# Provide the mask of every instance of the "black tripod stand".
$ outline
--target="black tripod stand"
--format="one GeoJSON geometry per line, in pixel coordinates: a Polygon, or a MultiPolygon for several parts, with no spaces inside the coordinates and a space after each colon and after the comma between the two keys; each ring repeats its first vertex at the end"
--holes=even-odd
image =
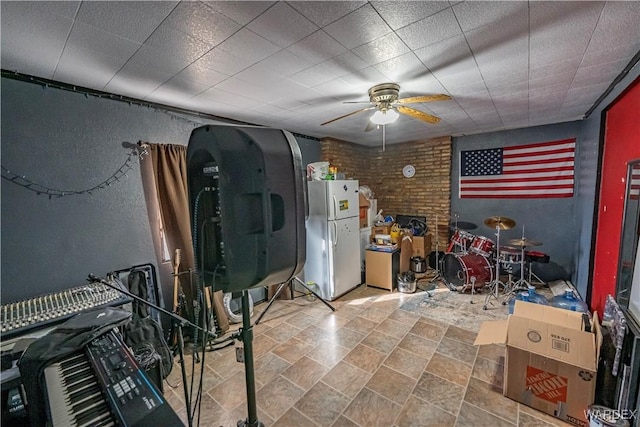
{"type": "Polygon", "coordinates": [[[301,280],[297,277],[295,277],[287,282],[284,282],[280,284],[277,290],[268,303],[267,307],[265,309],[258,317],[255,322],[256,326],[269,309],[273,303],[279,296],[283,290],[286,285],[290,286],[292,297],[293,295],[293,288],[292,288],[294,280],[304,287],[307,291],[311,293],[323,303],[333,311],[336,309],[314,291],[310,288],[301,280]]]}

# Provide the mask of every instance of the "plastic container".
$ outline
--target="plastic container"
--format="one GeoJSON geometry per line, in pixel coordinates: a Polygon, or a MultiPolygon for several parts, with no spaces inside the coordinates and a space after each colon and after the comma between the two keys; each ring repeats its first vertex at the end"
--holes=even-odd
{"type": "Polygon", "coordinates": [[[572,311],[588,313],[589,312],[587,304],[581,300],[575,297],[572,289],[566,289],[564,295],[558,295],[552,298],[549,304],[554,307],[565,309],[572,311]]]}
{"type": "Polygon", "coordinates": [[[509,314],[513,314],[515,304],[516,300],[527,301],[529,301],[529,293],[527,292],[520,292],[510,299],[508,303],[508,312],[509,314]]]}
{"type": "Polygon", "coordinates": [[[543,295],[539,294],[534,286],[529,285],[528,287],[529,301],[535,303],[543,305],[549,305],[549,303],[547,299],[543,295]]]}

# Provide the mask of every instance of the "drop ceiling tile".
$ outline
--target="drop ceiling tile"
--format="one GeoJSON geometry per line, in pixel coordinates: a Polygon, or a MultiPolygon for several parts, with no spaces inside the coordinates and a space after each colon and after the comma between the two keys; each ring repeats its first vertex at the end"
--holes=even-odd
{"type": "Polygon", "coordinates": [[[346,51],[341,54],[327,60],[326,62],[330,63],[333,67],[333,73],[338,76],[342,76],[350,73],[350,72],[359,70],[365,68],[369,65],[359,57],[350,51],[346,51]]]}
{"type": "MultiPolygon", "coordinates": [[[[254,108],[262,104],[262,102],[251,98],[245,97],[236,93],[231,93],[214,86],[196,96],[193,100],[195,102],[201,102],[201,100],[206,100],[206,102],[215,104],[223,109],[226,107],[248,109],[254,108]]],[[[221,111],[219,108],[215,111],[221,111]]]]}
{"type": "MultiPolygon", "coordinates": [[[[435,74],[441,73],[449,75],[464,71],[469,69],[473,69],[477,72],[476,62],[472,55],[471,51],[465,38],[461,33],[457,35],[422,48],[417,49],[414,51],[418,58],[435,74]]],[[[478,73],[478,81],[481,77],[478,73]]]]}
{"type": "Polygon", "coordinates": [[[242,25],[246,25],[260,15],[277,2],[265,1],[204,1],[205,4],[212,9],[232,19],[242,25]]]}
{"type": "Polygon", "coordinates": [[[164,24],[159,27],[154,32],[147,40],[144,45],[163,52],[171,52],[181,57],[190,61],[194,61],[210,50],[213,46],[203,42],[189,35],[164,24]]]}
{"type": "Polygon", "coordinates": [[[309,87],[313,87],[327,82],[338,77],[333,74],[331,65],[326,62],[323,63],[318,64],[297,73],[290,77],[293,81],[309,87]]]}
{"type": "Polygon", "coordinates": [[[174,101],[183,101],[193,97],[206,90],[210,87],[199,83],[191,79],[187,79],[179,75],[172,78],[148,95],[147,99],[166,104],[170,104],[174,101]]]}
{"type": "Polygon", "coordinates": [[[560,99],[563,99],[566,92],[569,88],[571,83],[572,82],[568,81],[564,83],[555,84],[542,87],[534,89],[530,89],[529,94],[529,98],[531,99],[542,96],[547,96],[552,95],[560,99]]]}
{"type": "Polygon", "coordinates": [[[112,93],[131,97],[139,99],[145,99],[147,95],[154,91],[158,86],[172,77],[174,73],[170,73],[154,68],[145,68],[141,69],[125,65],[111,80],[105,87],[104,90],[112,93]]]}
{"type": "Polygon", "coordinates": [[[243,94],[248,98],[256,100],[262,103],[269,102],[281,95],[281,89],[273,85],[262,85],[258,82],[251,83],[234,77],[231,77],[216,85],[215,88],[226,92],[230,94],[238,95],[243,94]]]}
{"type": "Polygon", "coordinates": [[[626,59],[603,64],[584,67],[581,66],[577,71],[573,83],[576,88],[578,84],[582,85],[583,83],[591,81],[593,84],[602,83],[607,81],[612,82],[623,70],[628,62],[626,59]]]}
{"type": "Polygon", "coordinates": [[[189,65],[177,74],[176,77],[183,80],[192,81],[196,84],[203,85],[209,88],[229,77],[228,75],[219,72],[211,69],[205,66],[202,61],[198,61],[189,65]]]}
{"type": "Polygon", "coordinates": [[[141,44],[132,41],[98,29],[77,21],[74,25],[68,38],[66,49],[75,48],[82,49],[86,49],[90,51],[100,52],[102,56],[109,56],[126,60],[129,58],[140,48],[141,44]]]}
{"type": "Polygon", "coordinates": [[[316,64],[322,62],[340,54],[344,53],[347,49],[322,30],[319,30],[302,40],[287,48],[288,51],[301,58],[311,64],[316,64]]]}
{"type": "Polygon", "coordinates": [[[288,77],[298,72],[311,66],[311,64],[299,57],[293,54],[287,50],[283,49],[268,57],[258,63],[251,66],[250,68],[260,72],[267,72],[276,74],[282,77],[288,77]]]}
{"type": "Polygon", "coordinates": [[[531,67],[539,67],[554,62],[576,57],[582,57],[589,43],[591,32],[595,27],[602,9],[602,3],[596,2],[532,2],[530,6],[530,19],[533,32],[530,37],[531,51],[531,67]]]}
{"type": "Polygon", "coordinates": [[[640,41],[640,3],[637,1],[608,1],[605,5],[593,35],[589,44],[590,48],[598,50],[613,48],[618,45],[633,44],[637,46],[640,41]],[[628,31],[612,31],[612,29],[619,29],[627,27],[628,31]]]}
{"type": "Polygon", "coordinates": [[[182,1],[171,13],[162,24],[163,27],[168,26],[180,31],[210,46],[214,46],[220,43],[240,29],[241,25],[231,19],[212,9],[203,3],[194,1],[182,1]]]}
{"type": "Polygon", "coordinates": [[[127,58],[118,58],[102,54],[102,52],[78,47],[67,46],[62,55],[53,77],[56,80],[80,86],[88,87],[102,90],[111,80],[126,62],[127,58]]]}
{"type": "Polygon", "coordinates": [[[590,44],[580,64],[582,66],[588,66],[601,64],[615,61],[621,58],[625,58],[629,62],[635,54],[640,50],[640,35],[636,43],[622,44],[615,44],[614,46],[610,46],[605,49],[601,49],[599,50],[593,47],[593,44],[590,44]]]}
{"type": "MultiPolygon", "coordinates": [[[[143,75],[150,69],[156,70],[160,73],[174,75],[190,65],[191,61],[182,57],[182,52],[178,52],[177,49],[173,51],[164,50],[160,51],[144,45],[126,62],[125,68],[143,75]]],[[[161,81],[158,85],[165,82],[161,81]]]]}
{"type": "Polygon", "coordinates": [[[220,49],[231,53],[236,56],[240,57],[251,58],[251,63],[256,63],[264,59],[280,50],[280,48],[271,42],[245,28],[233,35],[215,48],[220,49]]]}
{"type": "Polygon", "coordinates": [[[437,13],[450,6],[446,1],[373,1],[372,5],[392,29],[396,30],[437,13]]]}
{"type": "Polygon", "coordinates": [[[390,33],[370,42],[353,49],[351,51],[370,65],[373,65],[404,54],[409,51],[407,47],[395,33],[390,33]]]}
{"type": "Polygon", "coordinates": [[[195,64],[199,64],[205,67],[227,75],[233,75],[250,66],[253,64],[253,58],[245,56],[239,56],[218,47],[216,47],[204,55],[198,60],[193,63],[195,64]]]}
{"type": "Polygon", "coordinates": [[[571,88],[567,91],[567,95],[563,103],[563,107],[565,106],[572,105],[589,103],[593,103],[608,87],[609,83],[603,83],[596,85],[592,86],[588,86],[576,88],[571,88]]]}
{"type": "Polygon", "coordinates": [[[0,4],[0,9],[2,13],[2,21],[3,25],[11,21],[37,20],[41,20],[53,14],[61,16],[73,20],[81,3],[80,1],[51,2],[49,1],[2,1],[0,4]]]}
{"type": "Polygon", "coordinates": [[[549,79],[550,76],[560,75],[564,75],[565,73],[574,74],[581,62],[581,57],[574,57],[548,63],[541,66],[535,67],[531,66],[529,77],[534,80],[539,79],[549,79]]]}
{"type": "Polygon", "coordinates": [[[287,3],[312,22],[320,27],[324,27],[348,14],[366,4],[364,1],[293,1],[287,3]]]}
{"type": "Polygon", "coordinates": [[[287,47],[304,38],[317,30],[318,27],[299,13],[289,5],[283,2],[278,2],[262,14],[247,25],[248,29],[281,47],[287,47]],[[283,31],[284,27],[287,31],[283,31]]]}
{"type": "Polygon", "coordinates": [[[80,7],[76,18],[77,20],[138,43],[143,43],[155,29],[167,16],[178,3],[174,1],[84,1],[80,7]]]}
{"type": "Polygon", "coordinates": [[[1,2],[1,29],[2,33],[1,42],[2,68],[47,78],[52,78],[59,59],[73,24],[72,20],[60,14],[52,14],[46,5],[23,2],[1,2]],[[43,29],[35,32],[34,28],[43,29]]]}
{"type": "Polygon", "coordinates": [[[358,71],[341,77],[341,79],[353,86],[354,88],[363,90],[363,94],[366,95],[368,89],[375,84],[382,83],[386,81],[385,76],[373,67],[368,67],[358,71]]]}
{"type": "Polygon", "coordinates": [[[402,82],[422,77],[429,73],[428,69],[424,65],[415,55],[412,51],[405,54],[385,61],[373,66],[384,75],[388,80],[402,83],[402,82]]]}
{"type": "MultiPolygon", "coordinates": [[[[490,25],[494,27],[509,25],[514,21],[521,22],[528,20],[528,3],[515,1],[508,2],[496,1],[484,1],[480,2],[474,1],[467,1],[456,4],[452,8],[455,15],[463,32],[467,32],[486,25],[490,25]]],[[[526,27],[519,30],[526,31],[526,27]]]]}
{"type": "Polygon", "coordinates": [[[409,48],[413,50],[436,43],[454,36],[461,34],[460,28],[450,8],[395,31],[409,48]]]}
{"type": "Polygon", "coordinates": [[[389,27],[369,4],[367,4],[324,28],[327,33],[344,46],[351,49],[374,40],[391,32],[389,27]]]}

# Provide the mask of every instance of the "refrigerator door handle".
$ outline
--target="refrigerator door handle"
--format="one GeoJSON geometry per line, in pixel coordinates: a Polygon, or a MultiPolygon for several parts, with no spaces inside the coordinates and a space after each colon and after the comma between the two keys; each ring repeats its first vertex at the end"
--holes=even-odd
{"type": "Polygon", "coordinates": [[[338,212],[337,199],[335,195],[332,196],[333,202],[333,218],[331,219],[337,219],[338,212]]]}
{"type": "Polygon", "coordinates": [[[336,222],[334,220],[333,223],[334,231],[333,246],[335,247],[337,246],[338,240],[338,227],[336,222]]]}

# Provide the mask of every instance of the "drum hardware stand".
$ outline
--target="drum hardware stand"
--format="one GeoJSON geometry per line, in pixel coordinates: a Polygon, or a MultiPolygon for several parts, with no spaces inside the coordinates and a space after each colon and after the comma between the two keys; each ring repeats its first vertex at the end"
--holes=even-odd
{"type": "Polygon", "coordinates": [[[268,303],[265,309],[260,314],[255,321],[255,325],[258,325],[262,318],[267,312],[276,299],[278,298],[284,287],[288,285],[293,299],[293,282],[294,280],[312,294],[324,304],[333,311],[335,311],[335,308],[297,277],[292,277],[294,278],[280,284],[277,290],[268,303]]]}
{"type": "MultiPolygon", "coordinates": [[[[506,289],[506,285],[500,279],[500,261],[499,256],[496,256],[496,267],[495,278],[488,286],[490,291],[487,295],[484,302],[483,310],[487,310],[487,306],[490,301],[492,297],[499,301],[500,287],[501,285],[503,289],[506,289]]],[[[496,254],[500,255],[499,254],[500,246],[500,222],[496,226],[496,254]]]]}
{"type": "MultiPolygon", "coordinates": [[[[186,319],[152,303],[107,281],[92,274],[88,274],[88,282],[99,282],[139,302],[168,316],[174,321],[177,326],[178,346],[179,359],[181,367],[182,381],[184,391],[185,403],[187,414],[188,426],[193,427],[193,419],[191,409],[191,402],[189,392],[187,388],[187,377],[184,356],[184,348],[183,327],[188,326],[195,328],[212,337],[212,333],[203,329],[186,319]]],[[[216,338],[214,334],[212,338],[216,338]]]]}
{"type": "MultiPolygon", "coordinates": [[[[436,239],[435,262],[435,276],[430,280],[429,285],[433,285],[435,286],[438,282],[442,281],[450,290],[451,288],[444,278],[440,271],[439,256],[439,240],[438,219],[438,215],[436,215],[436,219],[435,221],[436,225],[435,229],[436,233],[436,239]]],[[[456,213],[456,219],[457,215],[456,213]]],[[[457,225],[457,219],[456,220],[457,225]]]]}

